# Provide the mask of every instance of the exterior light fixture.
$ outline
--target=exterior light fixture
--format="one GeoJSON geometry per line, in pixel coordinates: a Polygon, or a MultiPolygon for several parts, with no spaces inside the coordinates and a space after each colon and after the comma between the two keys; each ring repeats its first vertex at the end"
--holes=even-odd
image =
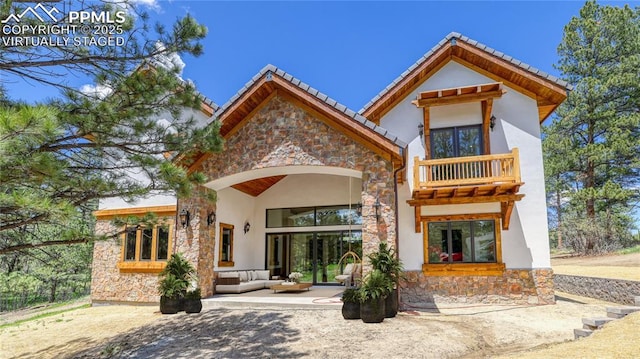
{"type": "Polygon", "coordinates": [[[179,215],[179,219],[181,224],[183,228],[186,228],[188,226],[189,226],[190,217],[190,213],[184,208],[180,211],[179,215]]]}
{"type": "Polygon", "coordinates": [[[494,128],[496,123],[496,118],[493,114],[490,119],[490,124],[489,126],[490,128],[492,132],[494,128]]]}
{"type": "Polygon", "coordinates": [[[375,209],[376,221],[379,221],[379,219],[381,215],[380,211],[381,207],[381,203],[380,203],[378,198],[376,198],[376,201],[374,205],[375,209]]]}
{"type": "Polygon", "coordinates": [[[362,214],[362,203],[360,202],[358,202],[356,206],[356,212],[358,216],[361,216],[362,214]]]}
{"type": "Polygon", "coordinates": [[[418,126],[418,132],[421,139],[422,139],[422,138],[424,134],[424,124],[420,123],[418,126]]]}
{"type": "Polygon", "coordinates": [[[247,220],[244,225],[244,232],[245,234],[249,232],[251,226],[249,222],[247,220]]]}
{"type": "Polygon", "coordinates": [[[215,211],[212,211],[208,213],[207,218],[207,225],[210,226],[216,222],[216,215],[215,211]]]}

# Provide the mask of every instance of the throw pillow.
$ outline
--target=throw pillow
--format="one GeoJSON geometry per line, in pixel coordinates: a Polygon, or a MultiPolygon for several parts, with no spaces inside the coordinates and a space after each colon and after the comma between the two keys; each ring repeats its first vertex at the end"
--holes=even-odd
{"type": "Polygon", "coordinates": [[[260,270],[262,271],[257,271],[255,272],[258,278],[256,279],[261,280],[269,280],[269,270],[260,270]]]}
{"type": "Polygon", "coordinates": [[[239,278],[241,282],[247,282],[249,280],[248,277],[248,273],[245,271],[240,271],[239,274],[239,278]]]}

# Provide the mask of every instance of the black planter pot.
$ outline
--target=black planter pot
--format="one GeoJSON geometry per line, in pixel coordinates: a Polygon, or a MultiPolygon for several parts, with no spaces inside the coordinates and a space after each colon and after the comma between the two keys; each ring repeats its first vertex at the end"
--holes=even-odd
{"type": "Polygon", "coordinates": [[[202,309],[202,303],[200,299],[184,299],[184,309],[186,313],[200,313],[202,309]]]}
{"type": "Polygon", "coordinates": [[[360,304],[360,316],[363,322],[368,323],[379,323],[383,321],[385,317],[385,302],[384,298],[380,298],[376,299],[373,299],[360,304]]]}
{"type": "Polygon", "coordinates": [[[160,302],[160,310],[162,314],[176,314],[177,312],[181,310],[181,298],[169,298],[162,296],[161,295],[160,302]]]}
{"type": "Polygon", "coordinates": [[[360,319],[360,306],[361,306],[359,302],[344,302],[342,308],[342,314],[344,319],[360,319]]]}
{"type": "Polygon", "coordinates": [[[399,303],[398,302],[398,291],[399,290],[395,289],[385,298],[385,318],[392,318],[396,316],[397,315],[399,303]]]}

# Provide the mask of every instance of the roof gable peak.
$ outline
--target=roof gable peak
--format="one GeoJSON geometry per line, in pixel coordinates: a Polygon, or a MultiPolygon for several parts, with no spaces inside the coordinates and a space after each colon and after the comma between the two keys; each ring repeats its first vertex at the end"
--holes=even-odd
{"type": "Polygon", "coordinates": [[[541,123],[566,97],[566,92],[572,88],[568,83],[479,42],[469,38],[457,32],[451,32],[400,75],[357,112],[376,123],[393,107],[441,68],[445,64],[454,60],[499,82],[503,82],[507,85],[534,98],[538,103],[541,123]]]}

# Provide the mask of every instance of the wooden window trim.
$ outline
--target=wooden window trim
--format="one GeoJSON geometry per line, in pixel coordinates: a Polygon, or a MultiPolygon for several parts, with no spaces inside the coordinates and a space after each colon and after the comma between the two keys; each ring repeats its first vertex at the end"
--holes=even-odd
{"type": "Polygon", "coordinates": [[[220,223],[219,226],[220,230],[219,231],[219,242],[218,265],[220,267],[233,267],[235,264],[233,260],[234,233],[234,225],[224,223],[220,223]],[[229,261],[223,261],[221,260],[223,252],[223,235],[225,229],[230,230],[230,244],[229,261]]]}
{"type": "Polygon", "coordinates": [[[425,276],[499,276],[503,275],[506,269],[505,265],[502,260],[502,248],[500,218],[501,220],[501,213],[488,213],[484,214],[470,214],[454,215],[424,216],[420,217],[423,229],[423,260],[422,271],[425,276]],[[476,220],[494,220],[494,224],[496,248],[496,263],[443,263],[433,264],[429,263],[428,226],[429,222],[468,221],[473,221],[476,220]]]}
{"type": "Polygon", "coordinates": [[[121,238],[121,249],[120,260],[117,264],[117,268],[122,272],[127,273],[159,273],[165,268],[167,259],[157,260],[157,253],[158,227],[162,225],[168,226],[168,240],[167,257],[171,257],[171,252],[173,237],[171,234],[173,225],[169,224],[158,224],[152,228],[151,260],[140,260],[141,251],[143,227],[136,228],[136,235],[135,260],[125,260],[126,242],[127,233],[125,230],[121,238]]]}

